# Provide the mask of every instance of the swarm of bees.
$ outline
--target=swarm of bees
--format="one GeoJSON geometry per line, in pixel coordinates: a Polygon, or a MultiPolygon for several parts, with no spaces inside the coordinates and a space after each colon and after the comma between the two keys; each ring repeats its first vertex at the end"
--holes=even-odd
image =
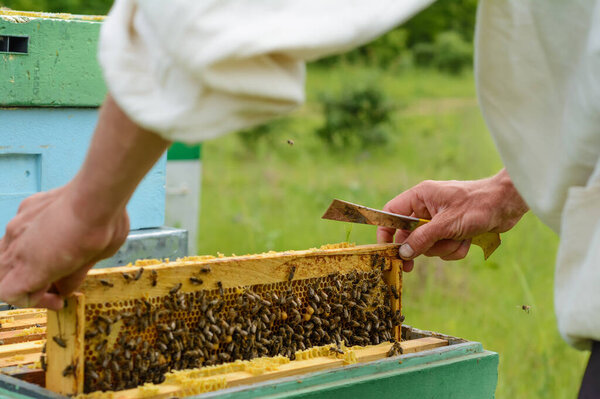
{"type": "MultiPolygon", "coordinates": [[[[336,344],[334,351],[343,344],[347,347],[393,341],[393,328],[401,324],[404,318],[399,311],[393,312],[388,303],[399,294],[383,283],[381,270],[377,269],[370,272],[335,273],[326,277],[288,281],[269,285],[267,289],[254,286],[225,289],[220,281],[214,289],[205,289],[190,293],[181,292],[181,282],[172,287],[166,296],[152,300],[140,299],[136,303],[117,310],[112,308],[94,316],[86,332],[85,392],[129,389],[148,382],[162,383],[168,371],[202,367],[237,360],[249,360],[257,357],[282,355],[294,360],[296,351],[322,345],[336,344]],[[107,339],[113,330],[119,332],[116,338],[107,339]]],[[[202,284],[201,279],[195,276],[194,284],[202,284]]],[[[211,273],[209,266],[200,273],[211,273]]],[[[293,278],[294,267],[287,276],[293,278]]]]}

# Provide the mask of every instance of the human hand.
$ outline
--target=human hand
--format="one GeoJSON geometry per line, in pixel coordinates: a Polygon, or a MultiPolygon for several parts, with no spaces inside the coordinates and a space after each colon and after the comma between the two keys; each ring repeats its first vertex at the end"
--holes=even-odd
{"type": "Polygon", "coordinates": [[[395,197],[384,206],[383,210],[402,215],[408,215],[432,220],[411,232],[384,227],[379,227],[377,232],[378,242],[385,243],[394,241],[401,244],[400,255],[404,260],[403,271],[411,271],[414,265],[413,259],[419,255],[437,256],[445,260],[456,260],[464,258],[468,252],[472,237],[487,232],[501,233],[511,229],[528,209],[526,204],[516,190],[506,171],[504,169],[491,178],[473,181],[425,181],[395,197]]]}
{"type": "Polygon", "coordinates": [[[20,307],[46,307],[57,310],[63,307],[63,298],[73,292],[81,283],[89,269],[98,261],[114,254],[125,240],[129,230],[129,220],[124,208],[115,210],[114,214],[102,220],[89,221],[85,219],[85,215],[78,214],[71,184],[51,191],[36,194],[24,200],[21,204],[17,214],[6,227],[6,234],[0,241],[0,299],[20,307]]]}

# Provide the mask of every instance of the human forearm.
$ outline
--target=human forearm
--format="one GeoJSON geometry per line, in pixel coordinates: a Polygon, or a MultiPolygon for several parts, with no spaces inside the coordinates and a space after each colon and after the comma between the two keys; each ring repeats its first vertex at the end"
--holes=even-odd
{"type": "Polygon", "coordinates": [[[157,135],[138,126],[126,116],[109,94],[101,109],[99,120],[88,154],[82,167],[74,179],[68,184],[72,197],[74,210],[81,219],[89,223],[94,223],[105,220],[120,212],[124,208],[139,182],[167,148],[170,143],[157,135]]]}

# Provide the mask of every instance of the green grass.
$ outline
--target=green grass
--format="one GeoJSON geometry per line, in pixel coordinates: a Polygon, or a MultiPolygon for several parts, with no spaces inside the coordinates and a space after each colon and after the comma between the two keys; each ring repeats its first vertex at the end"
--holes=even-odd
{"type": "MultiPolygon", "coordinates": [[[[491,175],[501,168],[501,163],[477,106],[472,74],[450,77],[432,71],[414,70],[393,73],[345,66],[329,70],[309,68],[307,91],[307,104],[290,117],[276,124],[277,128],[269,137],[248,148],[235,134],[206,143],[204,150],[204,168],[199,249],[201,253],[251,253],[272,250],[302,249],[350,239],[358,244],[375,243],[375,228],[356,224],[348,234],[348,225],[319,219],[332,198],[340,198],[379,208],[397,194],[424,179],[476,179],[491,175]],[[334,94],[348,87],[374,84],[383,89],[393,103],[394,113],[391,141],[387,146],[376,150],[332,153],[315,138],[314,131],[323,121],[318,99],[323,93],[334,94]],[[289,138],[294,141],[293,147],[286,143],[289,138]]],[[[503,244],[488,262],[484,262],[480,250],[475,247],[464,261],[450,262],[427,258],[419,259],[413,272],[404,276],[403,306],[407,324],[482,342],[485,348],[500,353],[498,398],[575,398],[587,355],[569,348],[558,335],[553,307],[553,278],[557,236],[529,213],[514,230],[503,235],[503,244]],[[533,306],[529,314],[519,308],[524,304],[533,306]]]]}

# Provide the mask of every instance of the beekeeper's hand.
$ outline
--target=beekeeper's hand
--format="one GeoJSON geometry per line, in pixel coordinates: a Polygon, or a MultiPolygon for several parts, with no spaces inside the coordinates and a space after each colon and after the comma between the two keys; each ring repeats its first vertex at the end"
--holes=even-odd
{"type": "Polygon", "coordinates": [[[387,203],[383,210],[397,214],[410,215],[432,221],[412,231],[397,230],[380,226],[377,231],[378,243],[394,242],[401,243],[400,255],[404,260],[404,271],[412,271],[414,258],[422,254],[429,256],[436,256],[446,260],[455,260],[464,258],[468,252],[472,237],[487,232],[501,233],[511,229],[529,209],[515,188],[505,169],[490,178],[473,181],[425,181],[402,193],[387,203]]]}

